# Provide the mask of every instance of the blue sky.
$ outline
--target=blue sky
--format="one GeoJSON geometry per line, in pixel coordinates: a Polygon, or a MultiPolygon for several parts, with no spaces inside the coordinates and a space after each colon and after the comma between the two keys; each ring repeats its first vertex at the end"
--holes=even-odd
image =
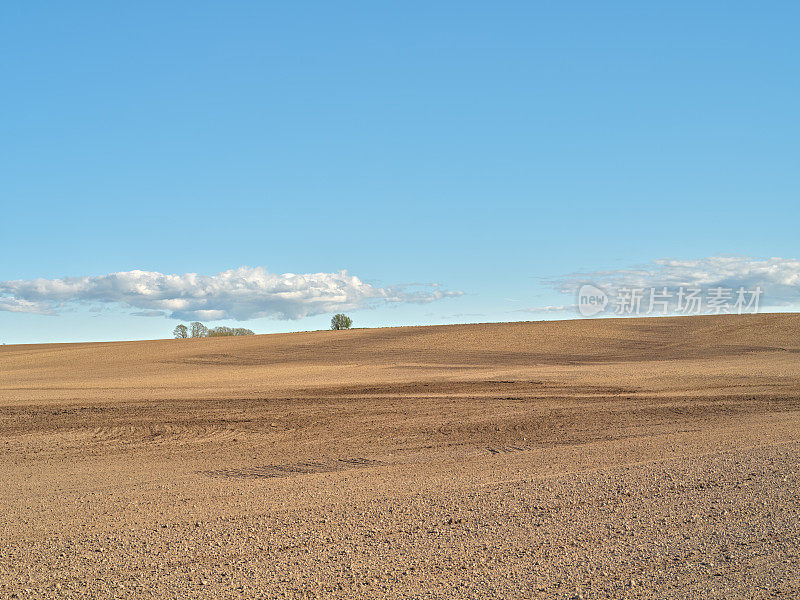
{"type": "Polygon", "coordinates": [[[0,342],[13,343],[166,337],[179,319],[196,316],[199,302],[220,319],[207,324],[236,324],[263,333],[324,328],[336,308],[346,309],[359,327],[571,317],[573,313],[539,307],[568,307],[575,299],[562,283],[577,273],[587,280],[672,257],[703,272],[689,282],[766,285],[779,309],[795,310],[800,293],[800,164],[799,6],[795,3],[475,2],[389,3],[141,2],[4,3],[0,15],[0,342]],[[717,272],[720,256],[737,256],[734,271],[717,272]],[[178,277],[188,272],[210,277],[201,284],[178,277]],[[105,276],[135,270],[157,275],[105,276]],[[195,303],[174,311],[186,296],[195,303]]]}

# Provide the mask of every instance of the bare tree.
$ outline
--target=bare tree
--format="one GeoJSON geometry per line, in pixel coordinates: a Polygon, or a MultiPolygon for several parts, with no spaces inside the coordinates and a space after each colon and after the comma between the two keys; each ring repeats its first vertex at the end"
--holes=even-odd
{"type": "Polygon", "coordinates": [[[200,338],[208,336],[208,329],[205,325],[200,322],[192,322],[190,325],[190,337],[195,338],[200,338]]]}
{"type": "Polygon", "coordinates": [[[208,337],[223,337],[232,336],[232,328],[225,326],[220,326],[216,327],[208,329],[208,337]]]}
{"type": "Polygon", "coordinates": [[[248,329],[242,328],[232,328],[225,326],[218,326],[208,330],[208,337],[218,337],[237,336],[254,335],[254,332],[248,329]]]}
{"type": "Polygon", "coordinates": [[[187,326],[183,324],[178,324],[173,331],[174,337],[178,339],[184,339],[188,337],[188,330],[187,326]]]}

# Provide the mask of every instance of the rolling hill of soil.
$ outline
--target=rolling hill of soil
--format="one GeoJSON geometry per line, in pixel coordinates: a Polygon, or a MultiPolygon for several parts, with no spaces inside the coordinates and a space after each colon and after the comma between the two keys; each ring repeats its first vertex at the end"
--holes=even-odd
{"type": "Polygon", "coordinates": [[[800,593],[800,314],[558,321],[330,331],[231,338],[2,346],[0,357],[0,598],[78,597],[113,598],[328,598],[793,598],[800,593]]]}

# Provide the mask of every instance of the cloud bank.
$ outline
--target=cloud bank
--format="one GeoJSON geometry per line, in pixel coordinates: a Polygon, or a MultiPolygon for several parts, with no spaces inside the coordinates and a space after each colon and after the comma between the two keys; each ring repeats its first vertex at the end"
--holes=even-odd
{"type": "Polygon", "coordinates": [[[137,310],[130,314],[149,317],[162,315],[177,319],[210,321],[223,319],[246,320],[257,318],[298,319],[308,316],[371,307],[384,303],[427,303],[444,298],[459,296],[462,292],[445,290],[438,284],[413,284],[383,287],[375,287],[344,271],[333,273],[295,274],[272,274],[262,267],[242,267],[212,275],[184,274],[180,275],[138,270],[93,276],[4,281],[0,282],[0,311],[53,314],[74,303],[113,304],[137,310]]]}
{"type": "Polygon", "coordinates": [[[770,258],[760,258],[744,256],[713,256],[691,260],[658,259],[647,265],[626,269],[606,270],[573,274],[545,282],[563,293],[574,295],[582,284],[587,283],[598,285],[608,291],[623,288],[667,288],[673,290],[681,287],[690,288],[737,288],[754,289],[759,286],[762,291],[761,306],[765,308],[800,308],[800,260],[776,257],[770,258]]]}

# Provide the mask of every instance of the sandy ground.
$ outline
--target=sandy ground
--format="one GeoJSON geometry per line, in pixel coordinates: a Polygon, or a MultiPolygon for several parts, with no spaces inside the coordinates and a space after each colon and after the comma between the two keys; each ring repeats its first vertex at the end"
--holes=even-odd
{"type": "Polygon", "coordinates": [[[800,598],[800,315],[766,315],[548,322],[359,330],[214,339],[0,347],[0,598],[74,597],[235,598],[331,597],[350,598],[800,598]]]}

